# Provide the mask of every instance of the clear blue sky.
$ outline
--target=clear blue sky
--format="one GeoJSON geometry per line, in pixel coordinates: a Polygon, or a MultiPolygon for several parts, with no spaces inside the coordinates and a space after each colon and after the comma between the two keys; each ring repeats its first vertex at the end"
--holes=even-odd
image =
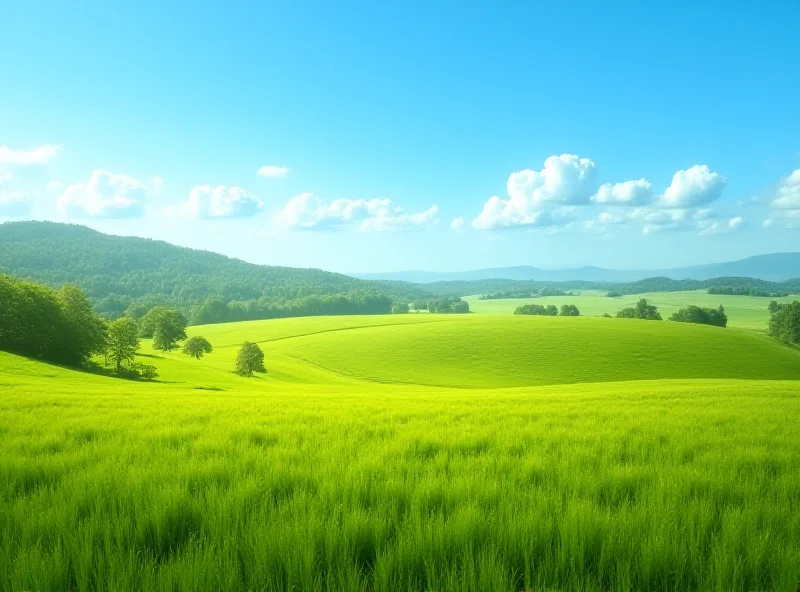
{"type": "Polygon", "coordinates": [[[446,270],[524,264],[552,267],[585,264],[623,268],[664,267],[732,259],[765,252],[800,250],[800,170],[800,122],[800,2],[398,2],[49,2],[0,0],[0,219],[48,219],[81,223],[106,232],[144,236],[216,251],[256,262],[359,272],[411,269],[446,270]]]}

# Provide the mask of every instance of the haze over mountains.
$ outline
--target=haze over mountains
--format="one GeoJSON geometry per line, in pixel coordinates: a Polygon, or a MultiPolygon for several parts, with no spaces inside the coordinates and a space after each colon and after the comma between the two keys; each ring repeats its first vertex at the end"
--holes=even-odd
{"type": "Polygon", "coordinates": [[[640,270],[614,270],[591,266],[563,269],[545,269],[529,266],[499,267],[457,272],[406,271],[368,274],[352,274],[357,278],[371,280],[395,280],[422,284],[443,281],[470,281],[490,279],[501,279],[527,281],[576,281],[599,282],[631,282],[654,277],[666,277],[677,280],[686,279],[703,280],[720,277],[746,277],[778,282],[800,277],[800,253],[775,253],[749,257],[741,260],[668,269],[640,270]]]}

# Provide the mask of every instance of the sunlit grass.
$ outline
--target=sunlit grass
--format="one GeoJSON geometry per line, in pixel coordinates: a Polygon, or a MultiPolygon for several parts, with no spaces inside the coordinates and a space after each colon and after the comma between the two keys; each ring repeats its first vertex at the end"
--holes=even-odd
{"type": "Polygon", "coordinates": [[[136,383],[62,369],[0,352],[0,587],[12,590],[255,590],[452,590],[793,590],[800,560],[800,399],[794,376],[792,352],[763,337],[713,328],[603,319],[509,319],[499,327],[507,339],[495,338],[490,317],[415,319],[410,317],[360,319],[371,328],[353,329],[359,319],[303,319],[192,328],[215,344],[215,352],[199,361],[174,353],[145,352],[160,370],[162,383],[136,383]],[[594,361],[603,351],[624,352],[625,334],[632,344],[652,343],[648,361],[665,371],[664,355],[692,368],[729,369],[735,377],[745,368],[762,380],[657,380],[633,382],[586,382],[599,379],[621,380],[627,371],[624,362],[594,361]],[[247,380],[231,373],[237,343],[245,338],[261,342],[270,374],[247,380]],[[578,376],[577,384],[519,385],[543,382],[540,370],[514,371],[513,351],[519,368],[544,363],[563,377],[578,376]],[[548,343],[564,355],[547,357],[548,343]],[[463,343],[481,355],[466,358],[463,343]],[[727,348],[715,345],[719,335],[729,340],[727,348]],[[611,363],[617,378],[602,369],[611,363]],[[412,354],[426,348],[429,358],[412,354]]]}
{"type": "Polygon", "coordinates": [[[558,306],[565,304],[575,304],[584,316],[601,316],[604,312],[613,315],[623,308],[633,306],[638,299],[646,298],[658,307],[665,320],[680,309],[690,305],[716,308],[720,305],[724,306],[729,322],[728,327],[745,330],[766,332],[769,322],[769,313],[767,308],[770,301],[787,302],[800,299],[798,295],[781,298],[720,295],[709,294],[704,290],[698,291],[666,292],[649,293],[611,298],[607,297],[605,291],[584,291],[578,296],[552,297],[517,299],[480,300],[477,296],[466,297],[472,311],[481,314],[512,314],[518,306],[534,303],[543,305],[554,304],[558,306]]]}

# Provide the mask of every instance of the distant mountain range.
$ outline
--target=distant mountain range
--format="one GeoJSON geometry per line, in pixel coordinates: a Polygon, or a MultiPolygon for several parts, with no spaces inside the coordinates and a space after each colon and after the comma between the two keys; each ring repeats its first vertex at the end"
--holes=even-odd
{"type": "Polygon", "coordinates": [[[532,281],[543,281],[632,282],[647,278],[664,277],[677,280],[686,279],[704,280],[719,277],[746,277],[778,282],[790,279],[800,278],[800,253],[775,253],[750,257],[735,261],[668,269],[642,270],[614,270],[591,266],[565,269],[544,269],[528,266],[490,268],[459,272],[444,272],[410,271],[368,274],[353,274],[357,278],[371,280],[393,280],[424,284],[442,281],[471,281],[493,279],[532,281]]]}

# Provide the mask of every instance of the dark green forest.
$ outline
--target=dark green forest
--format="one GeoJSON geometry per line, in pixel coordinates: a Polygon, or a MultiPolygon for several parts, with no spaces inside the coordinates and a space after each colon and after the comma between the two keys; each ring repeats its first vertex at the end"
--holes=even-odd
{"type": "Polygon", "coordinates": [[[18,222],[0,224],[0,272],[57,288],[71,282],[85,291],[96,312],[113,319],[126,315],[139,318],[155,305],[168,305],[180,310],[193,324],[323,314],[390,314],[393,301],[406,302],[429,297],[429,292],[412,284],[384,281],[367,281],[320,270],[256,265],[214,253],[179,247],[160,241],[138,238],[106,235],[82,226],[44,222],[18,222]]]}

